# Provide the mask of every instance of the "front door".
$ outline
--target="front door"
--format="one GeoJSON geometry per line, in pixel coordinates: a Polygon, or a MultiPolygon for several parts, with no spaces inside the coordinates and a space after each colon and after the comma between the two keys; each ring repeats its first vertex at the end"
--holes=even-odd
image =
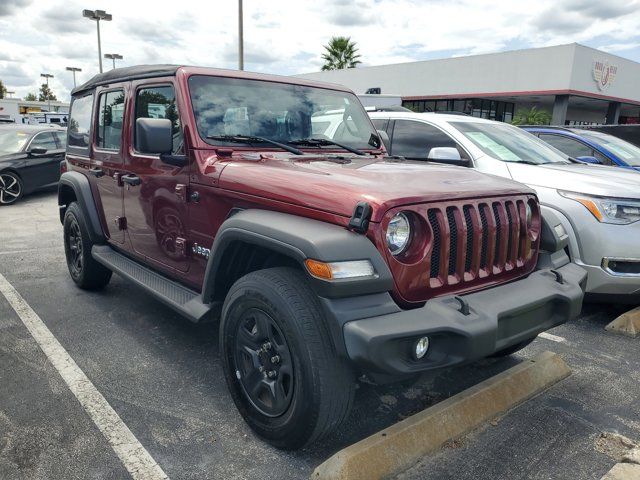
{"type": "Polygon", "coordinates": [[[52,131],[45,131],[35,135],[28,146],[28,151],[35,148],[44,149],[46,153],[30,153],[26,162],[24,178],[27,190],[40,187],[54,183],[58,181],[60,174],[60,163],[64,157],[64,150],[59,147],[52,131]]]}
{"type": "Polygon", "coordinates": [[[135,123],[138,118],[165,118],[171,120],[173,127],[173,154],[183,153],[183,140],[173,84],[169,83],[151,85],[141,82],[134,86],[133,115],[128,116],[133,119],[130,129],[131,139],[124,167],[124,211],[127,221],[127,230],[133,253],[144,257],[158,268],[187,271],[189,267],[187,252],[186,237],[188,167],[176,167],[162,162],[157,155],[143,154],[135,150],[135,123]]]}

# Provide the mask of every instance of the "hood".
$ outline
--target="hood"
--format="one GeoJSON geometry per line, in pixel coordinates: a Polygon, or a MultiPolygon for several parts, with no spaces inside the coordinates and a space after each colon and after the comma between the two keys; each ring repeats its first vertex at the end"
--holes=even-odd
{"type": "Polygon", "coordinates": [[[640,198],[640,175],[635,171],[623,168],[584,164],[560,164],[532,165],[517,163],[507,163],[508,167],[513,179],[527,184],[533,187],[537,186],[557,189],[593,195],[626,198],[640,198]]]}
{"type": "Polygon", "coordinates": [[[365,201],[373,207],[372,220],[377,222],[389,208],[405,205],[450,200],[534,193],[530,188],[511,180],[481,173],[468,168],[433,164],[423,162],[387,161],[372,157],[346,157],[309,155],[292,157],[271,156],[267,158],[263,155],[259,161],[233,160],[225,165],[218,184],[223,188],[350,217],[357,203],[365,201]]]}

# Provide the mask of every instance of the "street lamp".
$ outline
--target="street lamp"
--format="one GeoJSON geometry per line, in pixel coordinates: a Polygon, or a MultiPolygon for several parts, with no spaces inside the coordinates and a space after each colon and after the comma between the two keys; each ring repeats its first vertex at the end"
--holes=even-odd
{"type": "Polygon", "coordinates": [[[115,61],[116,59],[119,60],[123,59],[123,56],[115,53],[111,54],[110,55],[109,53],[104,55],[104,58],[111,59],[112,59],[113,65],[114,70],[115,68],[115,61]]]}
{"type": "Polygon", "coordinates": [[[79,72],[83,70],[81,68],[73,67],[66,67],[66,70],[69,71],[73,72],[74,89],[76,86],[76,72],[79,72]]]}
{"type": "Polygon", "coordinates": [[[82,11],[83,17],[87,18],[91,20],[95,20],[97,25],[98,50],[99,64],[99,70],[101,74],[103,72],[102,63],[101,43],[100,36],[100,20],[111,21],[112,19],[112,15],[107,13],[103,10],[88,10],[86,9],[82,11]]]}
{"type": "Polygon", "coordinates": [[[243,34],[243,0],[238,0],[238,5],[239,9],[238,14],[238,42],[239,40],[238,49],[238,54],[239,70],[244,70],[244,57],[243,34]]]}
{"type": "Polygon", "coordinates": [[[46,79],[47,91],[48,108],[48,112],[51,112],[51,93],[49,89],[49,78],[54,78],[54,75],[50,74],[41,73],[40,76],[46,79]]]}
{"type": "Polygon", "coordinates": [[[8,96],[9,94],[9,98],[12,98],[13,94],[15,94],[15,91],[9,91],[5,90],[5,92],[8,96]]]}

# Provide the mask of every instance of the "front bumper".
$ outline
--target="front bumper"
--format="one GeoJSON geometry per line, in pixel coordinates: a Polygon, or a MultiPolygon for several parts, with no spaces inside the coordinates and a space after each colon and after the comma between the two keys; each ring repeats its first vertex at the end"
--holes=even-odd
{"type": "Polygon", "coordinates": [[[587,271],[588,275],[587,288],[587,299],[591,300],[630,304],[640,304],[640,275],[635,275],[613,274],[609,271],[605,270],[602,265],[592,265],[584,264],[578,260],[575,262],[587,271]]]}
{"type": "Polygon", "coordinates": [[[578,266],[570,263],[556,270],[562,277],[563,282],[559,283],[557,276],[549,269],[537,270],[526,278],[479,292],[458,297],[450,296],[430,300],[421,308],[350,321],[344,324],[343,331],[347,353],[350,359],[363,370],[375,373],[395,375],[405,375],[465,363],[485,357],[535,336],[540,333],[576,317],[580,313],[586,281],[586,272],[578,266]],[[430,348],[425,357],[416,361],[412,355],[414,341],[423,336],[430,336],[430,348]],[[459,297],[470,307],[468,315],[461,313],[461,303],[459,297]]]}

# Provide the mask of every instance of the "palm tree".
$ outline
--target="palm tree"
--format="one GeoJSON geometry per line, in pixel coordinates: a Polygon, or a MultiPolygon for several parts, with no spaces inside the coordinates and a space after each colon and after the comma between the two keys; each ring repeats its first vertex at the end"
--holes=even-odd
{"type": "Polygon", "coordinates": [[[516,113],[511,124],[516,125],[549,125],[552,119],[551,114],[545,110],[538,110],[536,106],[531,107],[533,108],[527,109],[519,109],[516,113]]]}
{"type": "Polygon", "coordinates": [[[357,52],[358,50],[355,43],[351,41],[350,37],[332,37],[328,44],[324,47],[326,51],[321,57],[326,61],[321,70],[334,70],[348,68],[354,68],[362,62],[359,60],[360,56],[357,52]]]}

